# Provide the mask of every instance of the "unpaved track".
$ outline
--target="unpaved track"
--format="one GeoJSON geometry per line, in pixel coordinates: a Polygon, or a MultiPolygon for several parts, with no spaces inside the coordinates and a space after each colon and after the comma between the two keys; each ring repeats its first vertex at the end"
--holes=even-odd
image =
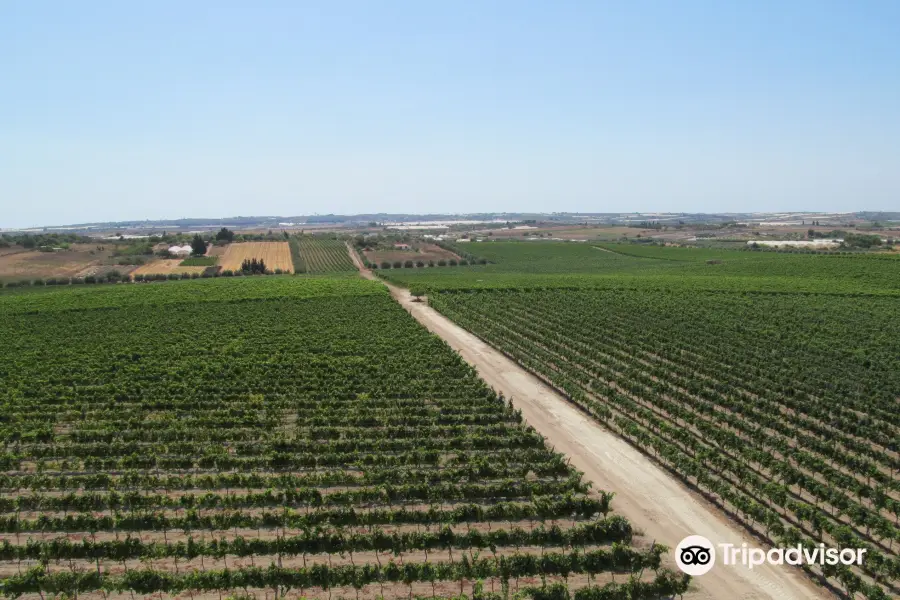
{"type": "MultiPolygon", "coordinates": [[[[612,509],[625,517],[648,538],[669,546],[668,561],[671,568],[676,569],[673,551],[682,538],[693,534],[702,535],[716,544],[724,543],[758,545],[756,541],[651,460],[593,420],[507,357],[423,303],[413,301],[409,291],[384,282],[394,298],[428,329],[442,338],[476,369],[481,377],[493,388],[513,400],[527,422],[543,435],[556,450],[571,458],[572,465],[583,472],[596,489],[616,492],[612,509]]],[[[688,596],[695,599],[736,600],[766,599],[779,600],[834,598],[831,594],[816,586],[794,567],[763,566],[752,569],[722,566],[718,556],[719,564],[707,574],[694,579],[695,587],[688,596]]],[[[372,272],[363,268],[354,253],[350,253],[364,278],[378,280],[372,272]]]]}

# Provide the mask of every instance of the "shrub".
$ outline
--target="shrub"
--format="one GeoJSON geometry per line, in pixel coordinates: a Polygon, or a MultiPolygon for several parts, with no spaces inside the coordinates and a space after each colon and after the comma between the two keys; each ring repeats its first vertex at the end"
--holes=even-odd
{"type": "Polygon", "coordinates": [[[414,265],[413,261],[411,260],[406,260],[403,266],[406,268],[412,268],[414,265]]]}
{"type": "Polygon", "coordinates": [[[74,285],[80,285],[86,283],[84,279],[84,278],[75,277],[71,279],[71,284],[74,285]]]}
{"type": "Polygon", "coordinates": [[[478,261],[480,265],[485,265],[487,264],[487,260],[483,258],[478,261]]]}
{"type": "Polygon", "coordinates": [[[176,280],[180,279],[180,276],[179,275],[174,273],[170,273],[167,277],[168,280],[176,280]]]}
{"type": "Polygon", "coordinates": [[[282,269],[278,268],[277,267],[274,271],[274,274],[278,275],[283,274],[283,273],[282,269]]]}
{"type": "Polygon", "coordinates": [[[467,260],[466,259],[462,259],[459,261],[459,265],[461,266],[465,266],[469,264],[467,260]]]}
{"type": "Polygon", "coordinates": [[[93,275],[89,275],[84,278],[84,283],[89,284],[93,284],[97,282],[97,278],[93,275]]]}
{"type": "Polygon", "coordinates": [[[144,275],[140,274],[136,274],[135,276],[134,274],[134,281],[136,282],[140,282],[144,281],[144,275]]]}
{"type": "Polygon", "coordinates": [[[435,265],[435,261],[433,260],[429,260],[428,262],[428,266],[430,267],[434,267],[435,265]]]}
{"type": "Polygon", "coordinates": [[[449,265],[452,266],[457,266],[458,263],[457,263],[456,259],[450,259],[449,261],[449,265]]]}
{"type": "Polygon", "coordinates": [[[32,285],[37,286],[44,286],[45,284],[44,280],[39,278],[33,281],[32,285]]]}
{"type": "Polygon", "coordinates": [[[234,272],[231,270],[224,270],[221,274],[226,277],[230,277],[234,275],[234,272]]]}
{"type": "Polygon", "coordinates": [[[402,262],[398,260],[399,261],[394,261],[392,265],[393,268],[402,268],[402,262]]]}
{"type": "Polygon", "coordinates": [[[391,267],[391,263],[387,261],[383,261],[381,264],[381,268],[386,269],[392,268],[391,267]]]}
{"type": "Polygon", "coordinates": [[[420,260],[416,262],[416,267],[421,268],[425,266],[425,263],[422,261],[420,260]]]}
{"type": "Polygon", "coordinates": [[[441,267],[447,266],[447,261],[444,259],[440,259],[437,264],[440,268],[441,267]]]}

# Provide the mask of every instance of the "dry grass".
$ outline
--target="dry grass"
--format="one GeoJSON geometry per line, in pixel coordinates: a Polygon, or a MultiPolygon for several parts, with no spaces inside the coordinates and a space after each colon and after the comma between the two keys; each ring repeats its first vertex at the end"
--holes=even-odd
{"type": "Polygon", "coordinates": [[[140,266],[131,273],[133,275],[155,275],[162,274],[166,275],[171,274],[194,273],[201,273],[207,268],[202,266],[179,266],[183,259],[179,258],[177,259],[161,259],[155,260],[147,264],[140,266]]]}
{"type": "Polygon", "coordinates": [[[241,269],[242,261],[252,259],[263,260],[267,270],[280,269],[287,272],[293,272],[294,268],[291,258],[290,248],[288,242],[248,242],[230,244],[227,248],[219,263],[223,271],[228,270],[236,271],[241,269]]]}
{"type": "MultiPolygon", "coordinates": [[[[24,250],[18,247],[4,249],[0,257],[0,280],[9,280],[60,277],[77,277],[92,274],[111,256],[112,246],[85,244],[73,244],[70,249],[58,252],[43,252],[36,250],[24,250]]],[[[127,271],[127,268],[117,267],[122,271],[127,271]]]]}

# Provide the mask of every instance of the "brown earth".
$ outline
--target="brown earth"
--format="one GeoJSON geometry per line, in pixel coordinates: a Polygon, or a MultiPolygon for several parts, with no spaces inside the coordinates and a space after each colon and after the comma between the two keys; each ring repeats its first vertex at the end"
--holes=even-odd
{"type": "MultiPolygon", "coordinates": [[[[99,272],[104,262],[108,262],[112,255],[113,246],[100,244],[72,244],[70,249],[54,252],[44,252],[37,250],[25,250],[19,247],[2,249],[5,251],[0,256],[0,280],[11,281],[26,279],[61,277],[81,277],[99,272]]],[[[105,270],[115,269],[125,273],[129,268],[115,266],[105,270]]]]}
{"type": "MultiPolygon", "coordinates": [[[[435,582],[434,588],[428,582],[416,582],[410,587],[401,583],[368,584],[358,591],[351,587],[336,587],[326,591],[320,588],[293,589],[286,593],[282,588],[280,597],[292,600],[301,600],[307,598],[319,598],[332,600],[351,599],[365,600],[392,599],[407,599],[411,591],[413,596],[447,598],[463,593],[471,599],[475,581],[467,580],[460,582],[435,582]]],[[[222,600],[227,597],[243,597],[246,590],[247,597],[257,600],[277,600],[273,589],[241,588],[229,591],[190,591],[176,595],[157,593],[150,595],[138,595],[127,592],[107,592],[79,593],[79,598],[86,600],[135,600],[140,597],[149,600],[161,600],[173,598],[180,600],[222,600]]],[[[627,575],[602,573],[590,578],[583,575],[571,575],[566,579],[556,576],[547,577],[547,584],[566,582],[571,591],[590,585],[602,586],[611,581],[622,583],[627,580],[627,575]]],[[[523,577],[510,582],[511,593],[527,586],[540,587],[542,583],[540,577],[523,577]]],[[[488,578],[482,582],[484,591],[501,593],[501,581],[488,578]]],[[[25,594],[19,597],[23,600],[46,600],[38,594],[25,594]]],[[[646,573],[642,579],[648,580],[651,576],[646,573]]],[[[61,564],[57,569],[65,570],[61,564]]]]}
{"type": "Polygon", "coordinates": [[[170,274],[195,273],[201,273],[207,268],[202,266],[179,266],[184,258],[176,259],[156,259],[151,262],[141,266],[132,271],[131,275],[170,274]]]}
{"type": "Polygon", "coordinates": [[[442,259],[447,260],[460,258],[459,256],[434,244],[420,243],[412,243],[412,247],[409,251],[403,250],[388,250],[366,251],[364,253],[367,259],[371,262],[379,264],[384,261],[392,262],[399,261],[403,262],[407,260],[427,262],[431,260],[436,262],[442,259]]]}

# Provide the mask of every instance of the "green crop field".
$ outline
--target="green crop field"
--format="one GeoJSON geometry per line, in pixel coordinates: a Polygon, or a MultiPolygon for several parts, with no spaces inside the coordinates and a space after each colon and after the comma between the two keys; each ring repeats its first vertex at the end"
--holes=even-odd
{"type": "Polygon", "coordinates": [[[183,260],[180,264],[180,266],[215,266],[218,262],[218,256],[193,256],[183,260]]]}
{"type": "Polygon", "coordinates": [[[513,288],[608,288],[791,292],[801,292],[858,295],[863,294],[900,295],[900,254],[813,255],[729,250],[651,247],[623,244],[598,244],[535,241],[531,242],[494,242],[470,243],[465,246],[471,254],[488,259],[492,264],[461,267],[387,271],[378,275],[397,284],[436,291],[454,289],[513,288]]]}
{"type": "Polygon", "coordinates": [[[672,597],[684,591],[688,580],[659,567],[663,548],[637,535],[627,521],[610,510],[611,494],[592,489],[526,424],[513,404],[491,391],[447,345],[415,322],[375,281],[277,276],[18,291],[0,294],[0,407],[0,593],[12,597],[222,597],[388,597],[516,594],[558,598],[565,583],[580,600],[672,597]]]}
{"type": "Polygon", "coordinates": [[[774,545],[819,544],[868,549],[863,567],[814,567],[811,572],[851,595],[873,599],[898,597],[900,574],[900,317],[900,264],[895,254],[817,255],[606,244],[599,246],[535,242],[471,244],[468,250],[495,263],[448,272],[434,269],[385,275],[395,281],[428,289],[430,305],[508,355],[703,494],[758,537],[774,545]]]}
{"type": "Polygon", "coordinates": [[[260,277],[218,278],[131,284],[103,285],[83,285],[5,290],[0,294],[0,316],[10,313],[45,312],[115,308],[135,305],[140,306],[270,300],[277,298],[292,299],[333,296],[368,295],[379,292],[379,288],[357,278],[268,276],[260,277]]]}
{"type": "Polygon", "coordinates": [[[355,272],[356,268],[348,253],[348,250],[344,242],[337,239],[308,235],[297,235],[290,238],[292,257],[295,267],[295,272],[315,274],[346,272],[355,272]]]}

